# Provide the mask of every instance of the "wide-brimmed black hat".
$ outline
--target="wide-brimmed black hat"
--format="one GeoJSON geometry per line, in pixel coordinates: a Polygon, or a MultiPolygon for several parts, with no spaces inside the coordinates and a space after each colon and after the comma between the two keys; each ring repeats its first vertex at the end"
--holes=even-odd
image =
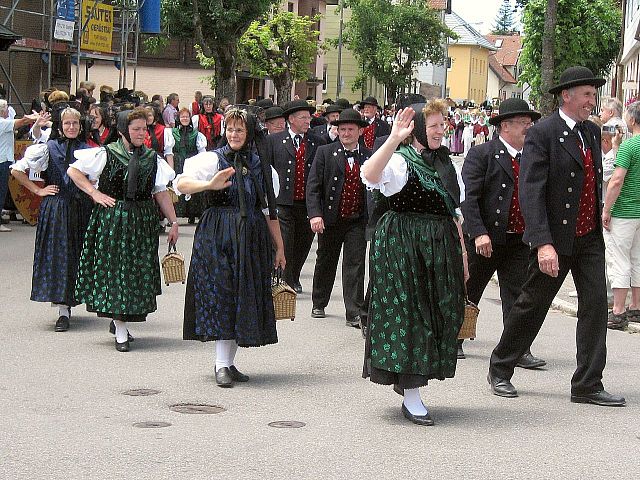
{"type": "Polygon", "coordinates": [[[395,102],[396,110],[407,108],[413,104],[421,103],[425,103],[426,99],[423,95],[411,93],[400,93],[396,98],[395,102]]]}
{"type": "Polygon", "coordinates": [[[327,106],[324,112],[323,111],[323,116],[325,116],[330,113],[339,113],[341,112],[346,108],[342,106],[334,103],[327,106]]]}
{"type": "Polygon", "coordinates": [[[496,126],[500,124],[504,120],[518,116],[529,116],[532,121],[536,121],[542,117],[540,113],[530,109],[529,105],[525,100],[516,98],[509,98],[500,103],[499,110],[499,115],[496,116],[489,119],[489,124],[496,126]]]}
{"type": "Polygon", "coordinates": [[[349,123],[355,124],[362,128],[366,127],[369,123],[363,120],[359,112],[351,108],[352,109],[346,109],[341,112],[338,120],[331,122],[331,125],[335,126],[339,126],[340,124],[349,123]]]}
{"type": "Polygon", "coordinates": [[[256,106],[265,109],[265,110],[274,106],[273,100],[270,98],[266,98],[260,100],[255,103],[256,106]]]}
{"type": "Polygon", "coordinates": [[[352,108],[352,104],[347,99],[343,98],[337,98],[334,103],[335,104],[342,107],[343,109],[352,108]]]}
{"type": "Polygon", "coordinates": [[[581,66],[573,66],[575,67],[570,67],[563,71],[560,77],[558,84],[550,89],[548,93],[557,94],[566,89],[584,85],[591,85],[598,88],[605,84],[606,80],[602,78],[595,77],[593,73],[589,68],[581,66]]]}
{"type": "Polygon", "coordinates": [[[372,105],[378,107],[376,108],[380,108],[380,104],[379,106],[377,99],[374,97],[371,96],[367,97],[363,100],[359,102],[360,109],[361,108],[365,106],[363,105],[372,105]]]}
{"type": "Polygon", "coordinates": [[[287,103],[284,110],[284,115],[286,119],[292,114],[299,111],[307,111],[310,113],[314,113],[316,109],[308,104],[306,100],[295,100],[287,103]]]}
{"type": "Polygon", "coordinates": [[[281,107],[277,106],[272,106],[274,107],[267,108],[265,112],[264,120],[266,121],[278,118],[285,118],[284,111],[281,107]]]}

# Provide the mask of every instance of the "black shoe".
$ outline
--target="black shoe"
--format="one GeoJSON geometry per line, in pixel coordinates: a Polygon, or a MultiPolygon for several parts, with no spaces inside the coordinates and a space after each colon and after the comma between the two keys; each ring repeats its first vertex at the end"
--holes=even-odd
{"type": "MultiPolygon", "coordinates": [[[[114,335],[115,335],[116,330],[114,321],[112,320],[110,323],[109,328],[109,332],[114,335]]],[[[129,342],[133,342],[135,340],[133,336],[130,334],[128,330],[127,329],[128,340],[129,342]]]]}
{"type": "Polygon", "coordinates": [[[492,393],[495,395],[504,397],[509,398],[513,398],[518,396],[517,391],[514,387],[509,380],[503,379],[496,377],[492,377],[490,373],[487,376],[487,380],[490,385],[492,393]]]}
{"type": "Polygon", "coordinates": [[[532,355],[530,351],[521,356],[516,365],[521,368],[528,369],[535,369],[540,368],[546,365],[546,361],[543,360],[532,355]]]}
{"type": "Polygon", "coordinates": [[[589,394],[576,395],[572,394],[570,401],[573,403],[584,403],[602,406],[609,406],[614,407],[624,406],[626,403],[624,397],[610,394],[604,390],[589,394]]]}
{"type": "Polygon", "coordinates": [[[233,381],[229,367],[223,367],[215,372],[216,383],[221,387],[225,388],[229,388],[233,386],[233,381]]]}
{"type": "Polygon", "coordinates": [[[360,327],[363,340],[364,339],[366,339],[368,332],[368,318],[364,316],[360,316],[360,327]]]}
{"type": "Polygon", "coordinates": [[[64,332],[68,330],[69,328],[69,318],[65,316],[60,316],[56,322],[54,330],[56,331],[54,332],[64,332]]]}
{"type": "Polygon", "coordinates": [[[347,318],[346,321],[346,326],[355,328],[360,329],[361,327],[361,318],[358,314],[357,316],[351,318],[347,318]]]}
{"type": "Polygon", "coordinates": [[[117,351],[122,352],[129,352],[130,350],[130,345],[128,340],[122,343],[119,343],[116,339],[115,342],[115,347],[117,351]]]}
{"type": "Polygon", "coordinates": [[[393,391],[399,395],[402,396],[404,396],[404,388],[400,387],[398,384],[394,384],[393,387],[393,391]]]}
{"type": "Polygon", "coordinates": [[[326,317],[325,313],[324,308],[318,308],[314,307],[313,309],[312,307],[311,317],[314,318],[324,318],[326,317]]]}
{"type": "Polygon", "coordinates": [[[232,365],[229,369],[230,375],[233,381],[240,382],[244,383],[249,381],[249,376],[246,375],[240,372],[236,367],[232,365]]]}
{"type": "Polygon", "coordinates": [[[303,290],[301,284],[298,282],[294,284],[293,288],[296,293],[297,294],[301,294],[303,290]]]}
{"type": "Polygon", "coordinates": [[[466,357],[466,356],[463,349],[463,341],[461,340],[458,341],[457,352],[457,359],[465,359],[466,357]]]}
{"type": "Polygon", "coordinates": [[[614,330],[624,330],[628,325],[627,311],[626,311],[621,314],[615,314],[612,312],[609,313],[608,318],[607,328],[614,330]]]}
{"type": "Polygon", "coordinates": [[[429,413],[425,415],[421,416],[413,415],[406,407],[403,402],[402,408],[402,412],[404,417],[408,419],[412,422],[419,425],[426,426],[433,426],[434,422],[429,413]]]}

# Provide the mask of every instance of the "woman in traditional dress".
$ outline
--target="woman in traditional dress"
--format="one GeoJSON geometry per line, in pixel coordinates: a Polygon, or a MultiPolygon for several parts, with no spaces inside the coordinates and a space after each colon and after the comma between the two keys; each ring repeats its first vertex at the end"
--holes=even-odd
{"type": "Polygon", "coordinates": [[[222,387],[232,387],[234,382],[245,382],[249,378],[235,369],[234,360],[237,347],[254,347],[277,343],[277,337],[271,288],[271,274],[274,267],[285,268],[284,248],[275,208],[275,196],[279,190],[278,175],[253,152],[253,138],[256,127],[256,118],[238,107],[229,109],[225,115],[227,145],[212,152],[201,153],[186,160],[183,173],[175,182],[179,193],[190,194],[206,192],[208,206],[200,220],[195,235],[187,284],[183,338],[187,340],[216,341],[216,383],[222,387]]]}
{"type": "Polygon", "coordinates": [[[402,413],[408,420],[421,425],[432,425],[433,421],[421,399],[419,389],[433,379],[443,380],[454,376],[457,358],[457,336],[464,317],[464,282],[468,273],[462,234],[457,214],[460,197],[459,181],[446,147],[441,146],[446,105],[442,100],[433,100],[426,105],[417,104],[400,112],[395,121],[390,136],[380,149],[363,165],[361,175],[366,185],[379,191],[375,193],[377,202],[386,202],[387,211],[378,222],[370,252],[371,297],[367,346],[364,376],[379,384],[393,385],[396,392],[404,395],[402,413]],[[414,121],[414,108],[419,111],[414,121]]]}
{"type": "Polygon", "coordinates": [[[88,194],[96,204],[91,215],[81,256],[75,293],[78,300],[87,304],[87,310],[112,319],[115,327],[115,347],[119,352],[130,351],[127,322],[141,322],[146,320],[146,316],[157,309],[156,298],[161,292],[158,253],[159,233],[155,201],[171,223],[167,242],[174,245],[178,238],[178,225],[171,198],[166,186],[176,176],[166,162],[143,144],[146,133],[146,112],[141,107],[130,111],[120,112],[116,126],[121,136],[120,140],[107,146],[75,152],[76,161],[68,169],[69,175],[79,188],[88,194]],[[99,178],[98,189],[85,176],[99,178]]]}
{"type": "Polygon", "coordinates": [[[54,122],[61,130],[54,133],[46,143],[38,143],[27,148],[24,158],[12,165],[12,174],[18,182],[37,195],[43,198],[40,207],[36,233],[32,282],[31,301],[51,302],[53,306],[58,308],[58,318],[55,325],[55,332],[63,332],[68,330],[72,307],[81,303],[74,294],[74,290],[79,260],[86,229],[93,205],[91,198],[76,187],[67,174],[67,170],[73,159],[73,153],[88,146],[78,139],[81,132],[81,114],[73,108],[67,107],[60,112],[56,111],[54,122]],[[30,180],[27,170],[32,174],[40,173],[47,186],[41,187],[30,180]]]}
{"type": "Polygon", "coordinates": [[[167,127],[160,122],[161,118],[160,112],[156,104],[144,106],[147,117],[147,133],[145,137],[144,144],[146,147],[153,150],[168,163],[172,169],[174,166],[173,148],[175,143],[171,128],[167,127]]]}
{"type": "MultiPolygon", "coordinates": [[[[185,160],[199,153],[206,151],[207,141],[204,135],[192,126],[190,111],[186,108],[182,108],[178,114],[178,118],[179,122],[176,128],[172,129],[175,145],[173,149],[174,155],[174,170],[177,175],[182,174],[185,160]]],[[[182,195],[174,206],[178,217],[187,217],[190,224],[194,223],[196,218],[200,217],[204,209],[203,200],[204,202],[203,194],[192,195],[188,203],[182,195]]]]}
{"type": "Polygon", "coordinates": [[[99,147],[118,140],[117,132],[110,125],[109,118],[105,106],[98,104],[93,104],[89,110],[89,117],[91,120],[91,130],[87,138],[87,144],[91,147],[99,147]]]}

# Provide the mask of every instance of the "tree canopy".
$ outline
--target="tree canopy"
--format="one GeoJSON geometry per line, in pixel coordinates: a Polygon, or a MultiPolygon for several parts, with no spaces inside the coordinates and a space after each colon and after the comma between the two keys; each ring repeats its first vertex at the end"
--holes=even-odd
{"type": "Polygon", "coordinates": [[[307,16],[300,16],[291,12],[277,12],[261,21],[253,21],[240,40],[238,53],[243,64],[247,65],[253,75],[261,77],[267,76],[272,79],[276,88],[279,104],[291,100],[291,92],[293,81],[306,80],[309,76],[309,65],[324,46],[318,42],[319,31],[314,28],[319,17],[313,19],[307,16]]]}
{"type": "Polygon", "coordinates": [[[497,14],[492,32],[493,35],[508,35],[516,31],[513,15],[513,9],[510,0],[504,0],[497,14]]]}
{"type": "MultiPolygon", "coordinates": [[[[619,51],[621,43],[621,12],[614,0],[558,0],[557,21],[555,32],[554,58],[555,62],[553,79],[557,81],[560,74],[570,66],[581,65],[590,68],[596,76],[605,76],[619,51]]],[[[520,80],[531,85],[531,99],[538,102],[542,93],[542,48],[547,0],[528,0],[524,10],[523,21],[525,35],[519,63],[523,69],[520,80]]]]}
{"type": "Polygon", "coordinates": [[[374,77],[387,88],[388,99],[393,99],[399,91],[411,84],[413,72],[419,62],[430,62],[437,65],[445,62],[444,47],[446,37],[457,38],[456,34],[447,28],[425,0],[349,0],[348,5],[352,11],[352,16],[345,26],[344,41],[362,65],[362,71],[354,84],[354,89],[361,88],[366,78],[374,77]]]}

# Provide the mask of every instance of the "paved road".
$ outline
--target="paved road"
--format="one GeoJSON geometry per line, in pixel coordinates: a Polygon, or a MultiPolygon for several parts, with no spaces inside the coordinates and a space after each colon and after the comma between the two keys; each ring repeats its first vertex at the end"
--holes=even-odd
{"type": "MultiPolygon", "coordinates": [[[[481,306],[478,340],[466,343],[467,359],[459,363],[456,378],[442,382],[435,381],[422,392],[436,422],[436,427],[419,427],[405,421],[400,414],[401,399],[389,389],[360,378],[363,344],[359,331],[345,327],[338,284],[326,319],[311,319],[309,293],[300,295],[298,319],[278,323],[280,344],[238,352],[237,366],[252,377],[251,382],[228,390],[216,387],[213,372],[213,345],[181,341],[184,285],[165,286],[157,312],[144,324],[131,327],[136,340],[130,353],[116,353],[105,321],[76,308],[69,333],[53,333],[54,308],[28,301],[34,229],[12,223],[13,232],[1,234],[2,330],[0,393],[0,479],[96,479],[111,478],[162,479],[254,479],[440,478],[482,479],[491,478],[577,479],[598,477],[639,478],[640,420],[639,336],[621,332],[608,332],[609,359],[604,383],[611,392],[623,393],[629,402],[626,408],[610,409],[569,403],[569,383],[575,362],[575,318],[551,312],[532,350],[549,362],[546,371],[517,371],[513,380],[522,397],[513,400],[491,396],[485,379],[488,357],[499,336],[501,324],[496,286],[490,286],[481,306]],[[187,415],[169,411],[172,405],[189,402],[222,405],[227,411],[213,415],[187,415]],[[297,429],[275,429],[266,424],[283,420],[302,421],[307,426],[297,429]],[[121,392],[135,388],[158,389],[160,394],[143,397],[124,396],[121,392]],[[167,428],[143,429],[132,425],[147,421],[171,423],[167,428]]],[[[184,226],[179,246],[188,257],[195,228],[184,226]]],[[[304,269],[303,286],[309,292],[315,252],[304,269]]]]}

